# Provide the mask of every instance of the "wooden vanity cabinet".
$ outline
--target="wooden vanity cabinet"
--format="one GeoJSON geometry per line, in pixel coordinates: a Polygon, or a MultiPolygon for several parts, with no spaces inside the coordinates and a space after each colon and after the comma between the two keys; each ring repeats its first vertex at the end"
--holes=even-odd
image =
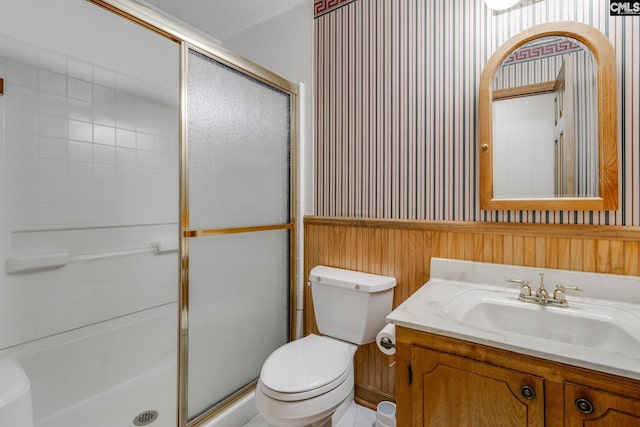
{"type": "Polygon", "coordinates": [[[515,427],[519,426],[552,427],[640,427],[640,381],[633,380],[469,342],[399,327],[397,329],[396,384],[397,425],[402,427],[417,426],[442,427],[515,427]]]}
{"type": "Polygon", "coordinates": [[[470,359],[415,346],[412,350],[411,361],[412,371],[412,405],[414,425],[436,427],[469,425],[469,420],[479,420],[482,425],[497,427],[530,426],[544,427],[544,410],[543,379],[532,375],[470,359]]]}
{"type": "Polygon", "coordinates": [[[595,427],[640,427],[640,399],[623,396],[581,385],[566,382],[565,385],[565,406],[567,410],[565,416],[565,426],[570,427],[580,427],[584,426],[595,427]]]}

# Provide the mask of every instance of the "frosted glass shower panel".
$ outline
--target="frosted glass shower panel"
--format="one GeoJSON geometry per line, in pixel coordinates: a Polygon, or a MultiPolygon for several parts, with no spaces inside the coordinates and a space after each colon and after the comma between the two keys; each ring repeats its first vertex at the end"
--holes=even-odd
{"type": "Polygon", "coordinates": [[[273,88],[190,49],[188,72],[188,135],[190,222],[190,229],[214,229],[240,227],[268,224],[281,224],[289,222],[290,144],[290,95],[273,88]]]}
{"type": "Polygon", "coordinates": [[[288,341],[289,327],[289,230],[276,230],[263,232],[220,235],[190,239],[189,306],[189,373],[188,377],[189,415],[191,419],[258,378],[262,364],[271,352],[288,341]]]}

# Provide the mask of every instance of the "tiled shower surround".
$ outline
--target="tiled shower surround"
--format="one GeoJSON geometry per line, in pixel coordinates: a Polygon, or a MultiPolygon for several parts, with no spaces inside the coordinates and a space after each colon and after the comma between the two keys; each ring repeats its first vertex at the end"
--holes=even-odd
{"type": "Polygon", "coordinates": [[[177,253],[153,254],[149,247],[153,240],[177,240],[178,196],[178,86],[168,89],[8,37],[0,35],[0,75],[4,80],[4,95],[0,96],[0,115],[2,119],[0,185],[0,259],[5,260],[12,255],[30,255],[64,250],[69,253],[72,262],[60,268],[7,274],[4,270],[0,274],[0,349],[53,334],[176,300],[177,253]]]}

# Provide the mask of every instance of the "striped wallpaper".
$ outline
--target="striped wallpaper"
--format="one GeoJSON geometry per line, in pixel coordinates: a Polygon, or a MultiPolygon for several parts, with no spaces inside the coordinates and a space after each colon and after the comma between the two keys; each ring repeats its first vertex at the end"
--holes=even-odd
{"type": "Polygon", "coordinates": [[[640,104],[640,19],[636,17],[609,17],[608,0],[527,0],[523,5],[504,12],[492,12],[479,0],[357,0],[315,18],[315,196],[315,215],[326,216],[432,220],[591,224],[640,226],[640,104]],[[479,207],[477,148],[477,96],[480,74],[488,58],[505,41],[525,28],[542,23],[562,20],[578,21],[594,26],[610,39],[616,51],[619,75],[620,192],[620,209],[616,211],[481,211],[479,207]]]}

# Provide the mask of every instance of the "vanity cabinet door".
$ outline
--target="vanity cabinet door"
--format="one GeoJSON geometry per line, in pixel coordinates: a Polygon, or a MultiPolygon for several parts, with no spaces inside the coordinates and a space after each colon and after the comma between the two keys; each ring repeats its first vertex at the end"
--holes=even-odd
{"type": "Polygon", "coordinates": [[[640,427],[640,400],[570,383],[565,383],[565,427],[640,427]]]}
{"type": "Polygon", "coordinates": [[[495,427],[544,426],[544,381],[540,377],[459,356],[434,351],[418,346],[413,346],[411,359],[412,373],[411,397],[413,426],[452,427],[495,427]]]}

